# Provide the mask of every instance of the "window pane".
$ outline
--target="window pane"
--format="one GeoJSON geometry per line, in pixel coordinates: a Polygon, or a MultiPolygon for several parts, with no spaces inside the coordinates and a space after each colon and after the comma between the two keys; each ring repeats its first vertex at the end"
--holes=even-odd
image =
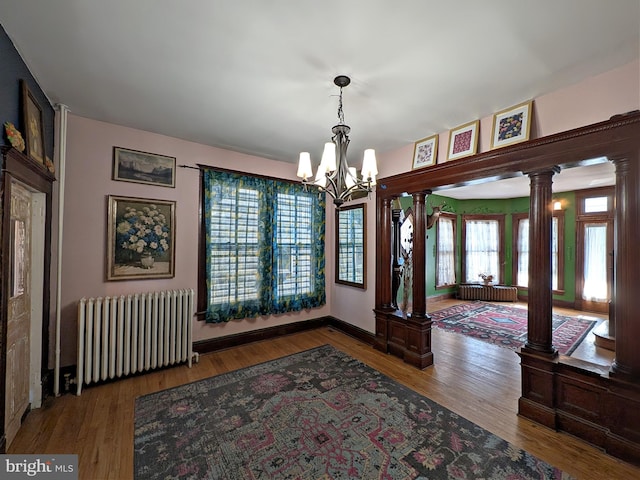
{"type": "Polygon", "coordinates": [[[608,196],[603,196],[601,197],[593,197],[584,199],[584,212],[587,213],[604,212],[608,211],[608,196]]]}
{"type": "Polygon", "coordinates": [[[517,243],[518,249],[517,256],[518,254],[517,272],[516,285],[524,287],[528,287],[529,248],[529,218],[525,219],[521,219],[518,223],[518,238],[517,243]]]}
{"type": "Polygon", "coordinates": [[[313,291],[312,274],[312,203],[310,198],[286,194],[277,194],[276,219],[276,241],[275,252],[277,275],[277,284],[276,297],[307,293],[313,291]]]}
{"type": "Polygon", "coordinates": [[[440,217],[437,224],[437,278],[436,282],[438,286],[445,285],[451,285],[456,283],[455,272],[455,245],[453,221],[451,218],[440,217]]]}
{"type": "Polygon", "coordinates": [[[234,189],[234,195],[223,198],[213,204],[209,212],[210,218],[209,236],[211,240],[209,245],[210,255],[210,286],[209,299],[211,304],[220,304],[241,301],[254,300],[258,298],[259,283],[258,240],[259,231],[258,224],[258,192],[254,190],[242,189],[234,189]]]}
{"type": "Polygon", "coordinates": [[[499,277],[500,273],[499,256],[500,247],[499,230],[499,222],[495,220],[469,220],[465,222],[466,233],[465,231],[466,273],[465,282],[478,282],[480,274],[488,274],[493,275],[493,282],[498,284],[501,280],[499,277]]]}
{"type": "Polygon", "coordinates": [[[596,301],[606,301],[608,296],[607,283],[607,224],[589,224],[585,226],[585,232],[584,239],[585,243],[584,258],[584,275],[583,298],[587,300],[596,301]]]}
{"type": "MultiPolygon", "coordinates": [[[[528,287],[529,250],[529,218],[518,221],[517,240],[517,255],[518,259],[517,266],[516,285],[524,287],[528,287]]],[[[552,289],[557,290],[558,286],[559,273],[558,270],[560,249],[559,242],[559,221],[557,217],[553,217],[552,224],[552,249],[551,253],[552,265],[552,289]]]]}
{"type": "Polygon", "coordinates": [[[336,212],[337,242],[337,263],[336,282],[343,283],[355,284],[364,288],[365,284],[364,272],[365,270],[365,260],[364,255],[365,247],[364,240],[365,230],[364,205],[360,205],[356,207],[347,207],[336,212]]]}

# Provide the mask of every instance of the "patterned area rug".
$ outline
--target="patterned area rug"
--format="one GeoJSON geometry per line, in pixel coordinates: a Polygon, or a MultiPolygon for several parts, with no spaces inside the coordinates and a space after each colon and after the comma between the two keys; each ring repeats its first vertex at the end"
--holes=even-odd
{"type": "Polygon", "coordinates": [[[367,479],[569,479],[568,475],[330,346],[317,348],[251,367],[138,398],[135,407],[134,471],[136,479],[367,479]]]}
{"type": "MultiPolygon", "coordinates": [[[[448,308],[430,314],[434,326],[446,330],[462,334],[497,345],[513,349],[519,348],[524,345],[527,339],[527,309],[478,301],[473,301],[448,308]]],[[[558,350],[560,354],[569,355],[574,351],[595,325],[598,321],[553,314],[553,344],[558,350]]]]}

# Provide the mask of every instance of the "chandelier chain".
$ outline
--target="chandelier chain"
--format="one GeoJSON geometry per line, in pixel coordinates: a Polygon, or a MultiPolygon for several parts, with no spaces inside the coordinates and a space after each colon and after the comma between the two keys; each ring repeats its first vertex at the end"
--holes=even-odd
{"type": "Polygon", "coordinates": [[[344,124],[344,115],[342,99],[342,87],[340,87],[339,99],[338,110],[338,116],[339,122],[340,124],[344,124]]]}

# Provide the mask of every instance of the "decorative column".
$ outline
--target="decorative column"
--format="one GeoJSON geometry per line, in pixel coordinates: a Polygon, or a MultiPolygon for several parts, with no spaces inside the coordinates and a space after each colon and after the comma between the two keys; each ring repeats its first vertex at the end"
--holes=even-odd
{"type": "Polygon", "coordinates": [[[616,170],[615,211],[614,230],[614,258],[613,305],[616,337],[615,350],[615,358],[610,371],[611,377],[629,380],[636,380],[640,378],[640,349],[637,342],[640,337],[640,323],[638,319],[638,287],[640,283],[640,252],[638,240],[640,236],[640,151],[636,150],[622,158],[612,158],[616,170]]]}
{"type": "Polygon", "coordinates": [[[529,247],[528,324],[527,343],[517,352],[521,359],[521,372],[522,394],[518,402],[518,413],[522,416],[538,422],[550,428],[557,429],[554,382],[558,353],[552,344],[552,270],[551,265],[553,212],[552,207],[552,176],[560,170],[557,166],[550,169],[526,173],[530,176],[529,247]]]}
{"type": "Polygon", "coordinates": [[[406,333],[404,361],[422,369],[433,364],[433,355],[431,351],[431,319],[426,312],[426,210],[425,203],[426,195],[432,193],[428,191],[413,194],[414,227],[412,260],[413,264],[412,314],[406,320],[406,333]]]}
{"type": "Polygon", "coordinates": [[[375,340],[374,347],[379,350],[386,353],[389,352],[389,347],[390,323],[389,312],[393,311],[391,286],[392,282],[391,233],[391,198],[379,198],[377,202],[377,222],[376,249],[377,253],[376,258],[376,293],[374,313],[375,315],[375,331],[376,335],[375,340]]]}
{"type": "Polygon", "coordinates": [[[393,302],[391,289],[392,275],[392,254],[391,247],[392,231],[391,208],[392,198],[384,198],[379,213],[380,217],[378,223],[379,230],[377,237],[378,245],[377,254],[379,274],[377,276],[381,281],[378,290],[380,297],[376,303],[384,309],[393,309],[393,302]]]}
{"type": "Polygon", "coordinates": [[[552,344],[552,266],[551,262],[552,244],[552,223],[553,219],[552,200],[552,176],[560,171],[559,166],[549,170],[528,173],[530,180],[529,242],[529,274],[528,297],[528,336],[523,351],[551,357],[557,356],[557,351],[552,344]]]}

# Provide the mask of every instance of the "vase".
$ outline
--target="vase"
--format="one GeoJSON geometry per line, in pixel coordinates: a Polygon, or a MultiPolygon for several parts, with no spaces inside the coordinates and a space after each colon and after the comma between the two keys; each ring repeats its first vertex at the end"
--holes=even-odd
{"type": "Polygon", "coordinates": [[[141,257],[140,262],[142,266],[142,268],[149,269],[153,267],[154,263],[154,257],[151,255],[146,255],[141,257]]]}

